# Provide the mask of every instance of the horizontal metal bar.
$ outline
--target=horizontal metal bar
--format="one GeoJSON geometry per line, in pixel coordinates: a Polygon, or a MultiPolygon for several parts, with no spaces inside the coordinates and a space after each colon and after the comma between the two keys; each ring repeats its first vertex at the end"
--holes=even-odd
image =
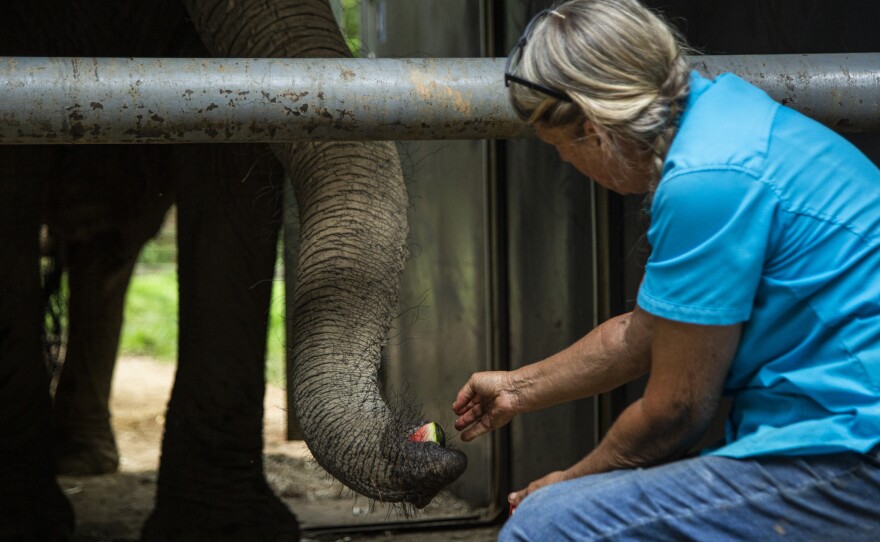
{"type": "MultiPolygon", "coordinates": [[[[277,142],[315,139],[334,140],[370,139],[379,140],[515,138],[530,136],[531,132],[512,112],[502,80],[504,59],[193,59],[47,58],[0,57],[0,144],[117,143],[277,142]]],[[[880,130],[880,53],[836,55],[709,56],[692,58],[695,68],[711,75],[730,70],[766,89],[775,98],[839,130],[880,130]]]]}
{"type": "Polygon", "coordinates": [[[845,132],[880,131],[880,53],[856,53],[858,54],[696,56],[691,59],[692,67],[704,74],[712,77],[725,72],[734,73],[764,90],[774,99],[815,119],[838,131],[845,132]]]}
{"type": "Polygon", "coordinates": [[[164,143],[285,141],[315,139],[350,140],[465,139],[526,136],[527,130],[510,110],[501,78],[503,63],[497,59],[148,59],[97,58],[0,58],[0,143],[164,143]]]}

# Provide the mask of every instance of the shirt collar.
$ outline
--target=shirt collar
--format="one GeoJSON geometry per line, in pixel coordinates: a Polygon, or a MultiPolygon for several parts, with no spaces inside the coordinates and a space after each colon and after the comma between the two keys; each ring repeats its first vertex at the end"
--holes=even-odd
{"type": "Polygon", "coordinates": [[[695,103],[709,88],[715,81],[705,78],[695,71],[691,71],[689,78],[689,90],[685,108],[680,119],[679,125],[683,124],[695,103]]]}

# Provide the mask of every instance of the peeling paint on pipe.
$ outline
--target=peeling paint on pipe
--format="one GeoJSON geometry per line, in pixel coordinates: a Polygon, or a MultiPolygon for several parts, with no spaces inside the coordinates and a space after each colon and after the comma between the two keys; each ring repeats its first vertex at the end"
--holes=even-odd
{"type": "MultiPolygon", "coordinates": [[[[504,59],[189,59],[53,58],[0,57],[0,144],[271,142],[303,140],[408,140],[510,138],[530,137],[531,131],[513,114],[502,81],[504,59]]],[[[712,76],[729,70],[764,88],[776,99],[841,131],[868,131],[880,129],[880,53],[825,55],[709,56],[692,58],[693,67],[712,76]]]]}

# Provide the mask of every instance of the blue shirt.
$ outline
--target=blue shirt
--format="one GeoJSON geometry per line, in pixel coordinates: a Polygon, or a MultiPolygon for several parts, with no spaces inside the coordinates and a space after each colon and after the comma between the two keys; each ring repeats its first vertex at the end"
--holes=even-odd
{"type": "Polygon", "coordinates": [[[880,171],[863,154],[836,133],[769,98],[764,92],[729,73],[710,81],[693,73],[687,105],[669,153],[652,204],[648,237],[652,249],[637,304],[653,315],[682,322],[711,325],[744,323],[741,341],[726,382],[726,392],[734,397],[724,446],[710,453],[738,457],[766,454],[794,455],[868,450],[880,442],[880,171]]]}

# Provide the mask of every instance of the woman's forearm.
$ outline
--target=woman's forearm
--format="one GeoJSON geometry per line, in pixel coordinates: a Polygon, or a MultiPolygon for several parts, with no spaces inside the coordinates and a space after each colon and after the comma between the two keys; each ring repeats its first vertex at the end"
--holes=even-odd
{"type": "Polygon", "coordinates": [[[643,397],[623,411],[598,447],[580,462],[568,469],[570,478],[623,468],[646,467],[672,459],[687,451],[706,430],[718,405],[725,378],[736,352],[741,331],[741,325],[723,326],[701,326],[658,319],[655,323],[651,375],[643,397]]]}
{"type": "Polygon", "coordinates": [[[686,452],[706,429],[710,419],[695,416],[691,413],[669,413],[663,416],[649,416],[643,407],[643,400],[639,400],[622,412],[606,436],[590,454],[567,470],[568,479],[615,470],[651,466],[669,460],[686,452]]]}
{"type": "Polygon", "coordinates": [[[564,350],[544,360],[519,368],[511,373],[511,379],[520,394],[522,412],[533,411],[556,404],[605,392],[631,381],[646,373],[650,363],[650,348],[653,317],[639,309],[607,321],[564,350]]]}

